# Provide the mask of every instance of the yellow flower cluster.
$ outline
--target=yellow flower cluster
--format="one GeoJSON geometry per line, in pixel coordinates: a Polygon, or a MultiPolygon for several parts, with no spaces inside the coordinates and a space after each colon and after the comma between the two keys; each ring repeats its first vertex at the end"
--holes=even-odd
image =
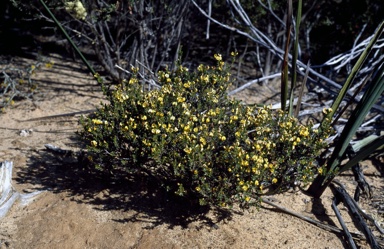
{"type": "Polygon", "coordinates": [[[86,9],[84,7],[81,1],[79,0],[72,1],[74,2],[69,1],[65,3],[65,10],[70,13],[74,15],[75,17],[76,18],[84,21],[87,15],[86,9]]]}
{"type": "Polygon", "coordinates": [[[84,127],[90,142],[91,149],[100,156],[105,156],[105,162],[121,157],[132,167],[151,169],[150,172],[167,184],[167,188],[172,189],[179,195],[193,194],[203,202],[226,205],[237,201],[249,203],[257,196],[276,189],[281,192],[295,180],[309,180],[314,174],[321,173],[314,164],[314,159],[325,145],[321,140],[327,136],[317,130],[313,130],[310,125],[302,125],[294,118],[281,111],[274,111],[269,106],[259,107],[246,106],[237,101],[228,98],[226,92],[230,84],[230,78],[221,55],[215,54],[217,66],[200,65],[194,73],[181,65],[173,72],[166,70],[158,73],[159,89],[145,92],[136,77],[122,83],[111,95],[110,103],[100,110],[100,115],[89,120],[84,127]],[[108,153],[103,155],[107,145],[108,153]]]}

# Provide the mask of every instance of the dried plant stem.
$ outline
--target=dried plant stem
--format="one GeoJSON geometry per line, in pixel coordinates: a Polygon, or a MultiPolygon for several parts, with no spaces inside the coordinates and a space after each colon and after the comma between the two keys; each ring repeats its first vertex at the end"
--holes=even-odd
{"type": "MultiPolygon", "coordinates": [[[[261,198],[262,202],[274,207],[283,212],[301,219],[319,227],[325,230],[339,234],[344,234],[344,231],[341,229],[331,225],[325,224],[308,217],[292,211],[275,203],[267,197],[263,197],[261,198]]],[[[357,239],[364,240],[364,236],[360,233],[351,233],[352,236],[357,239]]]]}

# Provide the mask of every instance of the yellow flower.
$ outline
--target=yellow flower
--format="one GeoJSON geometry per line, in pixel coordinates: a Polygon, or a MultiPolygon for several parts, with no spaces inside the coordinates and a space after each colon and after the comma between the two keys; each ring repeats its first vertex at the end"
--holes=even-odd
{"type": "Polygon", "coordinates": [[[159,134],[161,131],[158,129],[153,129],[150,131],[154,134],[159,134]]]}
{"type": "Polygon", "coordinates": [[[221,71],[223,69],[224,63],[223,61],[219,61],[219,70],[221,71]]]}
{"type": "Polygon", "coordinates": [[[100,120],[98,119],[92,119],[92,122],[97,125],[102,124],[104,123],[100,120]]]}
{"type": "Polygon", "coordinates": [[[75,17],[75,18],[83,20],[86,18],[87,14],[86,10],[83,5],[79,0],[76,0],[72,2],[67,2],[65,3],[65,7],[66,11],[74,15],[75,17]]]}
{"type": "Polygon", "coordinates": [[[278,182],[279,181],[275,178],[273,178],[272,183],[274,184],[278,182]]]}
{"type": "Polygon", "coordinates": [[[131,85],[132,85],[138,82],[137,78],[131,78],[128,83],[131,85]]]}
{"type": "Polygon", "coordinates": [[[310,134],[309,133],[308,129],[304,127],[304,129],[303,127],[300,131],[300,135],[304,137],[306,137],[310,134]]]}
{"type": "Polygon", "coordinates": [[[179,96],[178,98],[177,96],[177,102],[181,103],[185,101],[186,100],[185,97],[183,97],[179,96]]]}
{"type": "Polygon", "coordinates": [[[198,185],[195,189],[195,190],[199,192],[201,189],[198,185]]]}
{"type": "Polygon", "coordinates": [[[186,88],[190,88],[191,84],[189,81],[185,83],[182,85],[186,88]]]}
{"type": "Polygon", "coordinates": [[[143,144],[147,146],[151,146],[151,143],[145,139],[143,140],[143,144]]]}
{"type": "Polygon", "coordinates": [[[251,198],[248,196],[246,196],[245,199],[246,202],[249,202],[251,198]]]}
{"type": "Polygon", "coordinates": [[[263,109],[261,109],[260,114],[267,114],[268,113],[267,110],[263,109]]]}
{"type": "Polygon", "coordinates": [[[249,162],[246,160],[242,160],[241,163],[242,166],[249,166],[249,162]]]}
{"type": "Polygon", "coordinates": [[[131,70],[135,75],[139,70],[139,68],[137,67],[133,67],[132,65],[131,70]]]}
{"type": "Polygon", "coordinates": [[[206,145],[206,139],[204,137],[200,137],[200,139],[199,140],[201,144],[206,145]]]}
{"type": "Polygon", "coordinates": [[[190,129],[189,125],[186,126],[182,129],[186,132],[189,132],[190,130],[190,129]]]}
{"type": "Polygon", "coordinates": [[[215,54],[214,57],[217,61],[222,61],[222,55],[220,54],[215,54]]]}
{"type": "Polygon", "coordinates": [[[318,172],[321,176],[323,172],[323,168],[318,168],[318,172]]]}
{"type": "Polygon", "coordinates": [[[243,185],[242,188],[243,191],[247,191],[248,190],[248,186],[247,185],[243,185]]]}
{"type": "Polygon", "coordinates": [[[323,111],[324,114],[328,114],[332,112],[333,111],[332,108],[324,108],[323,111]]]}
{"type": "Polygon", "coordinates": [[[91,144],[94,148],[95,147],[97,146],[97,141],[93,140],[92,139],[91,144]]]}

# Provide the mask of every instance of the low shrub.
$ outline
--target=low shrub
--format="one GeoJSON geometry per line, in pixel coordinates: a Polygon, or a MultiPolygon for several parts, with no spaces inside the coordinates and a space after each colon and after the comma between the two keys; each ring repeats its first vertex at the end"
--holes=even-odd
{"type": "Polygon", "coordinates": [[[21,99],[27,99],[32,97],[38,87],[37,83],[33,80],[33,76],[35,76],[43,67],[48,68],[52,68],[53,62],[48,60],[44,58],[38,58],[38,60],[30,65],[25,66],[21,66],[13,65],[12,61],[7,62],[3,65],[0,65],[0,114],[5,112],[7,107],[14,105],[15,101],[21,99]]]}
{"type": "Polygon", "coordinates": [[[325,146],[324,139],[329,136],[330,129],[312,129],[312,124],[302,125],[296,119],[279,110],[273,110],[269,107],[247,106],[237,100],[229,98],[226,93],[231,83],[231,78],[227,68],[220,55],[215,55],[217,66],[200,65],[194,73],[180,65],[172,72],[168,70],[158,72],[158,82],[161,88],[146,92],[135,75],[116,87],[113,91],[107,94],[109,102],[101,107],[93,117],[83,118],[81,135],[87,142],[88,159],[94,164],[96,169],[112,173],[124,171],[130,174],[143,174],[156,180],[163,189],[198,202],[202,205],[211,205],[230,206],[236,202],[245,207],[258,204],[258,196],[285,191],[294,184],[308,183],[322,169],[318,167],[315,160],[325,146]]]}

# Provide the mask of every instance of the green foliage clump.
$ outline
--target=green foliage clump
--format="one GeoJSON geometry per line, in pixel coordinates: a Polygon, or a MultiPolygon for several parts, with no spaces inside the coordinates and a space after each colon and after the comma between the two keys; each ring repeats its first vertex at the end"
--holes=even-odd
{"type": "Polygon", "coordinates": [[[83,119],[81,135],[88,143],[88,157],[95,165],[97,169],[113,173],[122,171],[132,174],[144,174],[155,179],[166,190],[197,201],[202,205],[208,204],[226,206],[237,202],[244,206],[258,203],[258,197],[264,194],[286,191],[293,183],[307,183],[318,171],[315,160],[325,145],[324,140],[329,133],[312,129],[310,125],[299,124],[298,120],[281,111],[275,111],[268,107],[245,106],[241,102],[229,98],[226,93],[231,81],[230,75],[220,55],[215,55],[217,66],[200,65],[195,72],[190,72],[180,64],[174,72],[167,70],[158,72],[158,78],[161,88],[150,91],[144,91],[137,78],[133,77],[119,85],[109,96],[109,102],[97,111],[94,117],[83,119]]]}

